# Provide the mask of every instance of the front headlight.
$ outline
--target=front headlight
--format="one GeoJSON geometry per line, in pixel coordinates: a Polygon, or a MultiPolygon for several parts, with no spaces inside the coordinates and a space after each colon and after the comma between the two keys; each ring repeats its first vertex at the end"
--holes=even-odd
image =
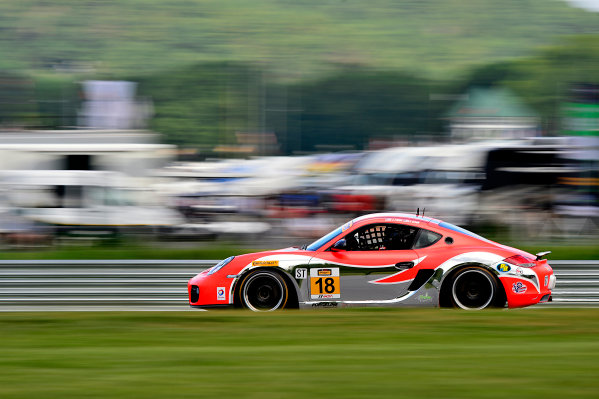
{"type": "Polygon", "coordinates": [[[234,259],[234,255],[223,260],[216,265],[211,268],[207,274],[207,275],[211,275],[215,273],[234,259]]]}

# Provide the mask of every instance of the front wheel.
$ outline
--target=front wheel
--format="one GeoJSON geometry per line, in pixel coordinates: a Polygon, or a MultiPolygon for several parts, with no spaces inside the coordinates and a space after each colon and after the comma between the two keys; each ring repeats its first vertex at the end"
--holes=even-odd
{"type": "Polygon", "coordinates": [[[453,279],[451,286],[452,299],[455,306],[468,310],[477,310],[486,308],[493,305],[497,296],[498,290],[497,283],[494,277],[486,270],[480,267],[469,267],[458,272],[453,279]]]}
{"type": "Polygon", "coordinates": [[[288,297],[288,291],[287,286],[283,278],[277,272],[263,271],[257,271],[249,274],[245,277],[241,285],[240,292],[240,298],[243,306],[254,311],[271,311],[284,308],[287,303],[288,297]]]}

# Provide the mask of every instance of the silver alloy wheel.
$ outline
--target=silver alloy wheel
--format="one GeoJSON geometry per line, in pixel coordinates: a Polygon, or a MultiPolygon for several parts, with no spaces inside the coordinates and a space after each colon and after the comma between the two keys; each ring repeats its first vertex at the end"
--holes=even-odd
{"type": "Polygon", "coordinates": [[[492,302],[495,296],[495,282],[488,272],[478,268],[470,268],[462,271],[456,276],[452,283],[452,294],[454,303],[461,308],[467,310],[479,310],[488,307],[492,302]]]}
{"type": "Polygon", "coordinates": [[[287,293],[285,284],[279,276],[270,272],[259,272],[249,276],[243,284],[241,297],[245,306],[253,311],[271,311],[284,307],[283,302],[286,298],[287,293]]]}

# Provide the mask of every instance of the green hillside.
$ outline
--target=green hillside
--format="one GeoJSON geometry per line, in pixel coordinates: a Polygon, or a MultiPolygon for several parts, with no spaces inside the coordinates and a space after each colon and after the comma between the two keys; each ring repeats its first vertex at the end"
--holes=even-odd
{"type": "Polygon", "coordinates": [[[163,71],[178,66],[213,61],[257,62],[289,78],[301,78],[316,72],[326,72],[339,63],[426,73],[433,77],[451,76],[468,66],[529,54],[539,46],[551,44],[561,35],[594,33],[599,30],[599,14],[572,8],[563,0],[409,0],[402,1],[386,0],[191,0],[164,1],[160,0],[94,1],[72,0],[22,0],[18,2],[0,2],[0,69],[38,71],[59,66],[68,70],[87,71],[114,76],[133,73],[163,71]]]}

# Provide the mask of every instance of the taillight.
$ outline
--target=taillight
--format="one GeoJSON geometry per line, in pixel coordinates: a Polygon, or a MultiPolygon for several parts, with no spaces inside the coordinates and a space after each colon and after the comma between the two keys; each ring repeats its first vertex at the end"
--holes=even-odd
{"type": "Polygon", "coordinates": [[[510,264],[522,267],[526,267],[528,268],[533,267],[537,264],[531,259],[521,255],[515,255],[504,259],[504,262],[510,263],[510,264]]]}

